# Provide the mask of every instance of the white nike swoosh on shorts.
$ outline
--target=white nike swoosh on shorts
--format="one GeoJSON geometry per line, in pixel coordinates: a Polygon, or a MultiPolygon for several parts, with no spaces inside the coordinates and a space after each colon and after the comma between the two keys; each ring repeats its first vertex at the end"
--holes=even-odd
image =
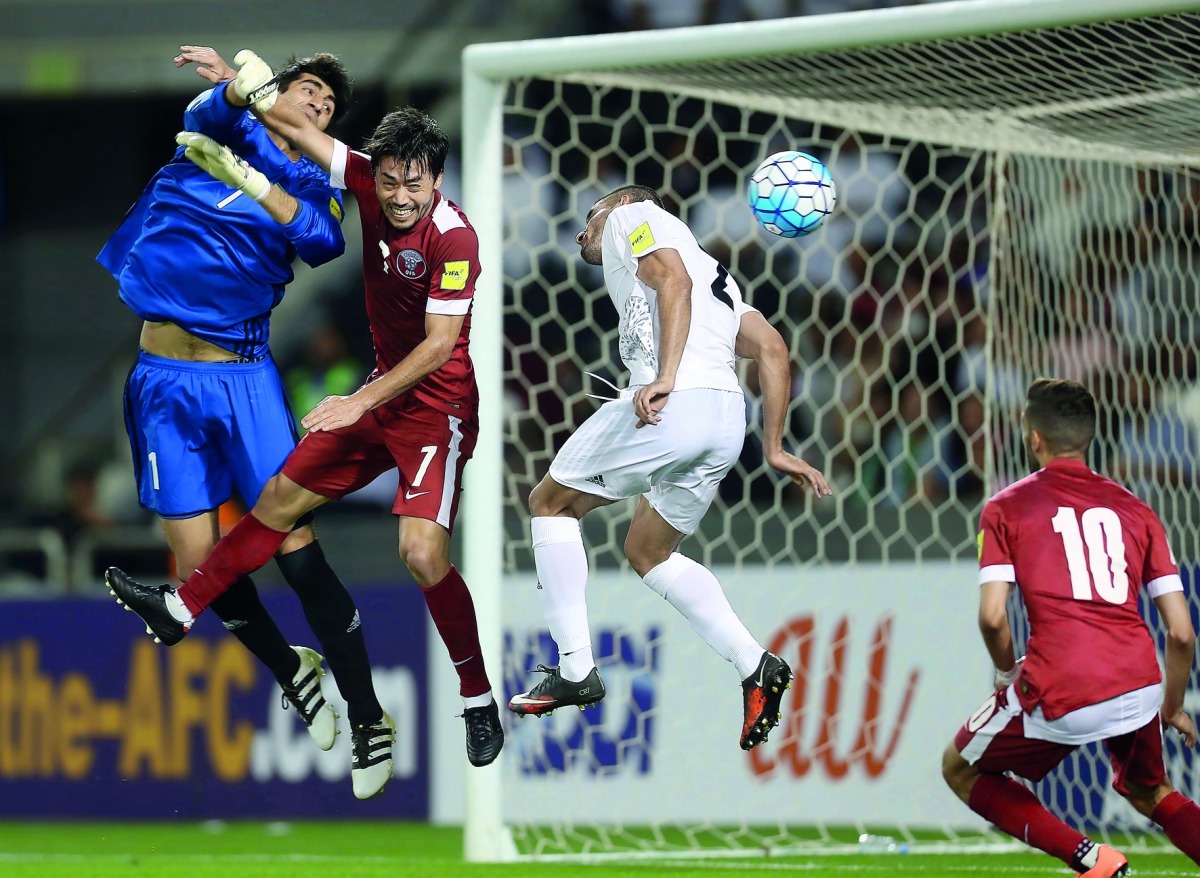
{"type": "Polygon", "coordinates": [[[405,493],[405,499],[410,500],[432,493],[431,491],[425,491],[414,493],[409,491],[405,493]]]}

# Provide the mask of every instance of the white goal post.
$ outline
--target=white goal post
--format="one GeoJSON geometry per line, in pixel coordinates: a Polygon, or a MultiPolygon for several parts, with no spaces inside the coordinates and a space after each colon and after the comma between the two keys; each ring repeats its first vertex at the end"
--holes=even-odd
{"type": "MultiPolygon", "coordinates": [[[[618,562],[629,509],[612,507],[584,526],[593,573],[588,600],[609,695],[599,719],[505,720],[509,740],[495,767],[468,771],[464,853],[471,862],[610,852],[698,855],[790,852],[815,839],[827,849],[881,826],[915,841],[929,828],[951,843],[984,828],[945,790],[937,773],[940,750],[987,689],[988,662],[974,630],[973,532],[985,493],[1025,471],[1015,421],[1027,380],[1041,373],[1081,378],[1096,390],[1104,411],[1095,463],[1146,496],[1166,522],[1182,565],[1190,571],[1200,557],[1192,433],[1199,433],[1200,247],[1200,69],[1200,0],[959,0],[903,8],[696,28],[469,46],[464,52],[463,203],[479,235],[482,272],[473,307],[472,351],[480,386],[481,433],[464,493],[464,575],[471,585],[490,673],[508,689],[547,652],[528,543],[525,500],[567,432],[589,412],[587,371],[622,380],[602,279],[582,265],[569,242],[592,198],[634,178],[661,190],[794,346],[797,392],[791,419],[796,451],[837,474],[837,502],[821,507],[790,492],[745,456],[687,552],[713,566],[753,633],[794,651],[806,669],[773,740],[751,759],[727,745],[741,706],[729,671],[618,562]],[[739,189],[759,158],[785,147],[812,151],[830,165],[842,199],[827,227],[800,241],[777,240],[753,226],[739,189]],[[750,796],[764,811],[720,806],[750,796]]],[[[1063,818],[1103,833],[1148,828],[1086,777],[1104,769],[1095,751],[1083,749],[1044,783],[1063,818]]],[[[1173,781],[1194,797],[1200,789],[1195,758],[1167,746],[1173,781]]]]}

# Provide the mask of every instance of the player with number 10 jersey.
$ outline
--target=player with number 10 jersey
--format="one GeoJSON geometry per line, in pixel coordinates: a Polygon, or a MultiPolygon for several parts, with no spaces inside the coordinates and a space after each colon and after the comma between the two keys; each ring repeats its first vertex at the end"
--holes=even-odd
{"type": "Polygon", "coordinates": [[[1161,522],[1147,504],[1116,483],[1090,470],[1082,460],[1054,459],[1037,472],[999,492],[985,506],[980,524],[980,581],[1017,582],[1027,610],[1031,632],[1016,694],[1027,714],[1040,706],[1048,721],[1078,709],[1162,681],[1155,645],[1138,611],[1138,593],[1144,586],[1151,598],[1183,588],[1161,522]]]}
{"type": "Polygon", "coordinates": [[[1158,824],[1179,849],[1200,864],[1200,807],[1173,788],[1165,773],[1162,729],[1174,728],[1187,748],[1195,745],[1197,727],[1183,705],[1194,658],[1195,633],[1180,578],[1160,520],[1144,501],[1086,466],[1087,450],[1096,432],[1097,406],[1090,392],[1077,382],[1040,378],[1029,387],[1021,426],[1025,449],[1039,470],[996,494],[984,507],[979,538],[979,629],[995,667],[994,692],[965,722],[943,754],[942,775],[951,789],[972,811],[1010,835],[1062,861],[1085,878],[1114,878],[1128,873],[1129,862],[1121,852],[1093,841],[1049,811],[1031,790],[1007,774],[1038,782],[1079,746],[1099,741],[1110,759],[1112,787],[1140,813],[1158,824]],[[1025,602],[1030,628],[1024,659],[1017,659],[1006,605],[1014,583],[1025,602]],[[1164,673],[1159,668],[1156,645],[1139,613],[1139,593],[1144,589],[1154,603],[1164,628],[1164,673]]]}

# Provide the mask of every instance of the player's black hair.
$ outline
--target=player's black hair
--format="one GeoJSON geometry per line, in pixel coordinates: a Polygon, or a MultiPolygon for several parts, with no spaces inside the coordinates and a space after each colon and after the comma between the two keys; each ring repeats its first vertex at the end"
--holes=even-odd
{"type": "Polygon", "coordinates": [[[422,173],[427,170],[435,181],[443,171],[449,150],[449,139],[437,121],[427,114],[412,107],[405,107],[386,114],[364,145],[364,150],[370,157],[373,171],[377,170],[383,158],[392,157],[400,167],[407,169],[411,163],[422,173]]]}
{"type": "Polygon", "coordinates": [[[347,70],[339,58],[329,53],[322,52],[302,58],[292,57],[289,61],[276,75],[279,91],[283,92],[292,83],[306,74],[320,78],[333,91],[334,107],[330,124],[336,123],[348,108],[352,95],[352,82],[347,70]]]}
{"type": "Polygon", "coordinates": [[[1093,438],[1096,430],[1097,410],[1094,396],[1081,384],[1074,381],[1041,377],[1034,381],[1028,389],[1025,408],[1025,416],[1030,428],[1040,433],[1046,442],[1047,450],[1054,454],[1085,451],[1093,438]]]}
{"type": "Polygon", "coordinates": [[[657,191],[641,185],[632,184],[623,186],[611,192],[602,199],[603,201],[616,200],[623,196],[628,195],[632,203],[644,201],[649,201],[659,208],[664,208],[663,202],[657,191]]]}

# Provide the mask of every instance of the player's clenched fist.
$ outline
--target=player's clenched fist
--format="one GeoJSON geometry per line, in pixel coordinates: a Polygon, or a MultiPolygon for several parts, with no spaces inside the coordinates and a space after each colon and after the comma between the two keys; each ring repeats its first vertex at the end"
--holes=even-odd
{"type": "Polygon", "coordinates": [[[277,95],[277,85],[272,68],[261,58],[250,49],[242,49],[235,55],[234,62],[239,69],[234,84],[234,89],[239,96],[254,106],[257,111],[265,113],[274,105],[277,95]]]}
{"type": "Polygon", "coordinates": [[[260,202],[265,198],[272,186],[266,176],[251,166],[227,147],[202,134],[195,132],[180,132],[176,137],[177,144],[186,147],[185,156],[212,176],[241,191],[260,202]]]}

